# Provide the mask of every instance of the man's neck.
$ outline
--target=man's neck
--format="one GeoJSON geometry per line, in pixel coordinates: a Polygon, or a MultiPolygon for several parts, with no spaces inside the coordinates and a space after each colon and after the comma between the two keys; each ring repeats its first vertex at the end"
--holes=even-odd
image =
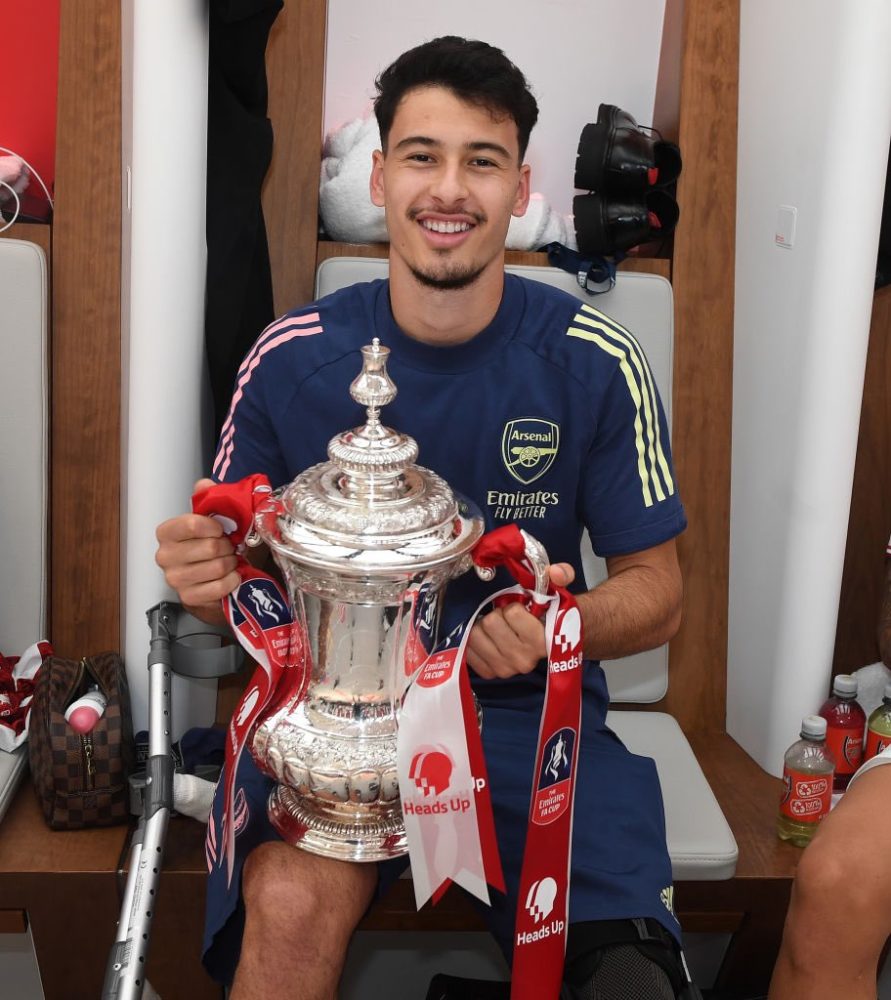
{"type": "Polygon", "coordinates": [[[490,324],[497,312],[501,302],[504,285],[503,262],[487,269],[475,282],[463,289],[442,290],[422,285],[402,263],[391,259],[390,274],[390,302],[395,322],[406,335],[421,342],[437,345],[456,345],[470,340],[490,324]]]}

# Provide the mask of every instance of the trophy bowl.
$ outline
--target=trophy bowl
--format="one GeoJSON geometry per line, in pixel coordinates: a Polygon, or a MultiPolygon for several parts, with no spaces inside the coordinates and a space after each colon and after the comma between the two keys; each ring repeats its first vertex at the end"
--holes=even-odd
{"type": "Polygon", "coordinates": [[[471,550],[484,532],[483,518],[472,504],[458,498],[440,476],[414,464],[418,451],[415,440],[381,425],[380,408],[396,396],[396,388],[386,371],[387,349],[376,340],[362,349],[363,369],[349,389],[352,398],[367,408],[366,425],[340,434],[328,443],[328,461],[307,469],[255,513],[254,538],[267,544],[284,579],[295,619],[304,635],[308,671],[294,671],[296,689],[279,698],[255,727],[250,750],[261,769],[277,781],[267,805],[271,821],[286,842],[323,856],[352,861],[377,861],[408,853],[396,769],[397,716],[408,683],[435,644],[442,598],[448,581],[472,567],[471,550]]]}

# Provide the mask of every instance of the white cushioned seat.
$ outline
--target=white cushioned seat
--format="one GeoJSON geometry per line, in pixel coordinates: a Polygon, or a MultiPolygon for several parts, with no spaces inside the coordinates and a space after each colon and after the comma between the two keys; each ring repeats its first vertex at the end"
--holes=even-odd
{"type": "MultiPolygon", "coordinates": [[[[0,347],[3,359],[3,389],[0,393],[0,425],[5,430],[0,437],[0,563],[6,576],[0,608],[0,651],[8,656],[19,656],[33,643],[45,637],[48,479],[47,454],[48,427],[47,358],[48,298],[47,263],[42,249],[32,242],[0,237],[0,347]]],[[[25,744],[12,753],[0,752],[0,818],[4,814],[27,764],[27,748],[25,744]]]]}
{"type": "Polygon", "coordinates": [[[734,876],[738,854],[738,847],[725,818],[687,740],[674,717],[665,713],[624,710],[611,710],[607,715],[607,724],[633,753],[652,758],[656,764],[664,799],[667,842],[675,881],[691,880],[704,881],[729,879],[734,876]]]}
{"type": "MultiPolygon", "coordinates": [[[[675,880],[719,880],[734,877],[738,850],[733,834],[683,732],[673,716],[656,712],[611,710],[606,721],[632,752],[655,759],[665,807],[668,846],[675,880]]],[[[614,289],[604,295],[590,296],[579,286],[574,275],[551,267],[508,266],[506,270],[559,287],[595,308],[627,328],[643,347],[663,402],[670,426],[673,346],[673,297],[670,282],[656,275],[620,271],[614,289]]],[[[668,645],[620,660],[603,663],[612,701],[651,703],[659,701],[668,690],[668,645]]],[[[380,258],[332,257],[319,264],[315,296],[320,297],[346,285],[387,276],[388,261],[380,258]]],[[[604,562],[593,555],[585,533],[583,545],[583,565],[589,587],[606,577],[604,562]]]]}

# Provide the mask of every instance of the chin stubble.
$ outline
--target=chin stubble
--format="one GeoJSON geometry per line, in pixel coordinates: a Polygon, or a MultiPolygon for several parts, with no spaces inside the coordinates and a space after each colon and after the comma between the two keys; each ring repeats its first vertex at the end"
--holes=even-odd
{"type": "Polygon", "coordinates": [[[410,272],[418,282],[426,287],[441,290],[459,290],[467,287],[474,283],[481,275],[483,268],[473,265],[461,267],[448,267],[443,271],[435,273],[426,272],[409,265],[410,272]]]}

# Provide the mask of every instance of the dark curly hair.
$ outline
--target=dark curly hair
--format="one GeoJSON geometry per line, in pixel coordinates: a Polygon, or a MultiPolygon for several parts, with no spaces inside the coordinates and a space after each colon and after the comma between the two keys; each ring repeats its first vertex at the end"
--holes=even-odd
{"type": "Polygon", "coordinates": [[[485,108],[496,116],[507,115],[516,122],[521,162],[525,153],[531,131],[538,118],[537,103],[522,72],[507,58],[503,51],[482,41],[470,40],[455,36],[443,36],[420,45],[404,53],[378,76],[375,83],[378,94],[373,104],[385,152],[389,134],[398,105],[405,94],[414,89],[429,86],[438,86],[448,89],[465,102],[485,108]]]}

